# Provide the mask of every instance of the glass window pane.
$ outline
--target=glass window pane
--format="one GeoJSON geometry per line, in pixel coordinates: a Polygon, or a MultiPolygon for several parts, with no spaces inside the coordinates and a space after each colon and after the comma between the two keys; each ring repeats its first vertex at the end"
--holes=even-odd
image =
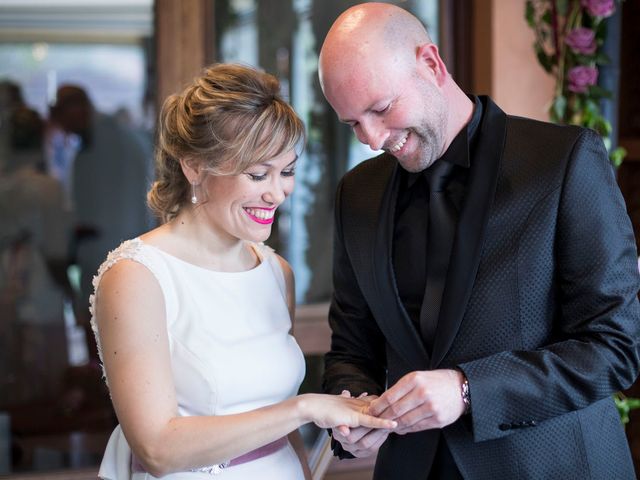
{"type": "MultiPolygon", "coordinates": [[[[222,62],[239,62],[261,67],[279,78],[285,94],[305,123],[308,131],[308,142],[306,150],[299,160],[296,172],[296,188],[286,207],[279,209],[278,227],[268,242],[287,258],[295,271],[297,300],[300,304],[328,301],[331,289],[332,203],[337,183],[343,174],[363,160],[377,154],[358,141],[347,126],[340,124],[321,92],[317,78],[317,57],[324,37],[334,19],[347,8],[361,2],[338,0],[225,0],[216,2],[217,51],[222,62]]],[[[410,10],[428,26],[434,42],[438,37],[438,0],[392,2],[410,10]]]]}
{"type": "MultiPolygon", "coordinates": [[[[88,328],[87,294],[80,292],[81,282],[88,283],[96,268],[81,269],[78,254],[89,235],[88,224],[78,225],[78,219],[105,198],[105,188],[117,196],[126,181],[108,182],[102,172],[84,182],[90,194],[78,205],[72,182],[78,161],[88,166],[88,150],[102,142],[96,126],[98,121],[131,139],[142,153],[139,204],[146,211],[143,197],[152,173],[151,127],[153,118],[148,91],[148,38],[151,22],[151,1],[136,0],[119,6],[66,2],[2,2],[0,17],[0,212],[0,475],[71,469],[77,473],[61,474],[60,478],[94,478],[108,438],[117,421],[97,361],[93,335],[88,328]],[[83,136],[64,132],[59,121],[53,121],[50,109],[59,86],[71,84],[83,89],[93,106],[91,126],[83,136]],[[131,18],[146,24],[135,34],[107,33],[110,28],[123,32],[127,23],[125,11],[132,13],[131,18]]],[[[95,236],[106,230],[102,214],[93,215],[95,236]]],[[[114,154],[105,153],[99,163],[106,169],[118,163],[109,161],[114,154]]],[[[146,215],[135,227],[137,233],[149,227],[146,215]]],[[[113,205],[115,215],[126,219],[127,213],[113,205]]],[[[117,174],[121,178],[129,175],[129,170],[117,174]]],[[[98,172],[94,165],[84,173],[98,172]]],[[[107,247],[99,256],[105,258],[107,247]]]]}

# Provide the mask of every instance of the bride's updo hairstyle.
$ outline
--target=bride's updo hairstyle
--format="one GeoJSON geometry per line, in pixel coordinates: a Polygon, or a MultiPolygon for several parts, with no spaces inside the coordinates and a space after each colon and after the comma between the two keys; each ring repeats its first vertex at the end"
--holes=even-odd
{"type": "Polygon", "coordinates": [[[292,149],[300,149],[305,141],[304,125],[289,104],[282,99],[278,80],[273,76],[246,66],[230,64],[216,64],[209,67],[181,93],[169,96],[164,103],[160,114],[156,155],[156,179],[147,196],[150,208],[165,222],[174,218],[191,196],[191,186],[181,170],[180,159],[188,159],[201,162],[209,173],[215,175],[233,175],[240,174],[252,165],[264,162],[292,149]]]}

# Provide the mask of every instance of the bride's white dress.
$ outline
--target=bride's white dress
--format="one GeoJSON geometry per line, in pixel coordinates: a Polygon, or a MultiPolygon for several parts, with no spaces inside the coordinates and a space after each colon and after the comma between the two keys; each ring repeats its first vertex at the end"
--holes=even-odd
{"type": "MultiPolygon", "coordinates": [[[[102,275],[119,260],[131,259],[147,267],[158,281],[164,297],[172,367],[180,416],[235,414],[273,404],[296,394],[305,373],[304,357],[296,341],[289,333],[291,325],[287,304],[285,280],[279,261],[271,249],[263,245],[251,244],[261,261],[257,267],[245,272],[217,272],[190,264],[136,238],[125,242],[110,254],[94,279],[94,288],[97,292],[102,275]]],[[[218,474],[199,472],[181,472],[162,477],[166,480],[193,480],[204,479],[237,480],[241,479],[284,480],[304,478],[299,461],[291,445],[256,460],[222,469],[218,474]]],[[[118,426],[109,441],[100,470],[100,478],[118,480],[139,480],[156,478],[145,472],[131,473],[131,451],[121,430],[118,426]]],[[[92,317],[92,327],[97,334],[96,320],[92,317]]],[[[94,315],[94,300],[92,296],[90,312],[94,315]]]]}

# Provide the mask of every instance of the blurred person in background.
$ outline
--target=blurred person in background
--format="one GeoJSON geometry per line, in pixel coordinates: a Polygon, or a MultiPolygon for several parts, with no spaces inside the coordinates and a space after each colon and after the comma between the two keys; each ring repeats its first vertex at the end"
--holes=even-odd
{"type": "Polygon", "coordinates": [[[18,108],[25,106],[22,93],[19,85],[9,79],[4,79],[0,81],[0,173],[4,168],[4,160],[7,158],[9,150],[9,120],[13,112],[18,108]]]}
{"type": "Polygon", "coordinates": [[[65,206],[71,212],[73,203],[72,198],[72,184],[73,164],[81,145],[80,136],[72,132],[66,132],[58,118],[58,109],[52,106],[49,112],[49,120],[45,128],[45,140],[44,149],[46,169],[49,174],[58,180],[61,184],[65,193],[65,206]]]}
{"type": "Polygon", "coordinates": [[[67,365],[67,354],[63,308],[63,300],[69,289],[66,273],[69,236],[69,219],[64,207],[64,196],[60,183],[41,171],[44,123],[37,112],[24,106],[17,106],[7,117],[8,148],[2,161],[4,169],[0,182],[0,400],[5,406],[49,398],[58,394],[63,372],[67,365]]]}
{"type": "MultiPolygon", "coordinates": [[[[132,136],[138,140],[140,146],[144,151],[147,158],[153,159],[154,153],[154,133],[155,125],[147,126],[144,119],[136,118],[126,106],[121,106],[112,114],[121,127],[131,132],[132,136]]],[[[152,160],[147,163],[147,172],[146,177],[148,181],[146,187],[147,191],[151,186],[154,176],[154,166],[152,160]]],[[[151,215],[149,215],[147,228],[150,229],[157,225],[156,219],[151,215]]],[[[143,104],[143,109],[146,108],[143,104]]]]}
{"type": "MultiPolygon", "coordinates": [[[[71,195],[75,224],[75,234],[73,252],[75,261],[80,269],[80,294],[79,309],[84,315],[78,320],[88,329],[88,319],[86,314],[93,276],[108,252],[116,247],[121,241],[139,234],[147,228],[150,215],[146,207],[145,196],[148,183],[149,164],[153,161],[133,133],[119,124],[115,118],[96,111],[85,90],[76,85],[63,85],[57,90],[56,101],[51,110],[52,117],[66,132],[78,135],[81,142],[79,150],[72,167],[71,195]]],[[[89,352],[94,355],[95,347],[90,345],[89,352]]],[[[91,339],[92,335],[88,333],[87,338],[91,339]]]]}

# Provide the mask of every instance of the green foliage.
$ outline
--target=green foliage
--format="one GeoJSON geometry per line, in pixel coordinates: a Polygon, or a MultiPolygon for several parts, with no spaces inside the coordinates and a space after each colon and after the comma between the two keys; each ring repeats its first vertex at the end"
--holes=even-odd
{"type": "Polygon", "coordinates": [[[629,421],[629,415],[630,411],[636,409],[640,408],[640,399],[627,397],[621,393],[616,393],[614,396],[614,400],[620,416],[621,422],[626,425],[629,421]]]}
{"type": "Polygon", "coordinates": [[[609,155],[612,162],[615,167],[618,168],[624,159],[624,158],[627,154],[627,150],[622,147],[618,147],[611,151],[609,155]]]}
{"type": "MultiPolygon", "coordinates": [[[[611,92],[597,85],[598,66],[609,64],[610,60],[601,50],[607,33],[607,19],[614,11],[607,12],[605,16],[593,16],[587,6],[579,0],[527,0],[525,6],[525,20],[535,33],[534,50],[538,61],[543,68],[555,78],[556,84],[553,99],[549,108],[550,119],[555,123],[580,125],[596,130],[603,138],[605,144],[610,151],[611,143],[611,124],[602,114],[600,104],[602,100],[611,98],[611,92]]],[[[627,152],[622,148],[616,148],[608,153],[614,166],[619,166],[627,152]]]]}

